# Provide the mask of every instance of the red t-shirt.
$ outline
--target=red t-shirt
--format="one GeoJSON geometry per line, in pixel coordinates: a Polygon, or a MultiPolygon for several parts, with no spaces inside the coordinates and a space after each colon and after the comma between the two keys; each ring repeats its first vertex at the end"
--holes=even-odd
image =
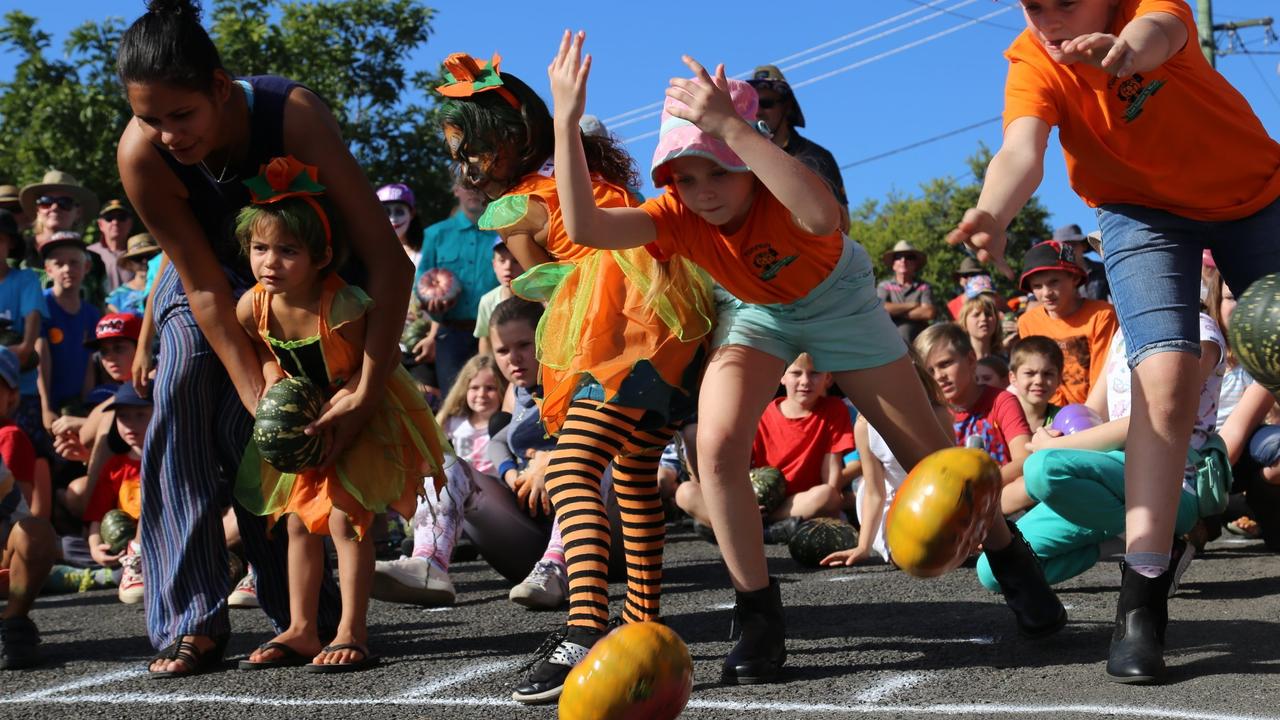
{"type": "Polygon", "coordinates": [[[978,436],[983,439],[987,451],[1002,467],[1012,460],[1008,441],[1022,435],[1031,436],[1031,430],[1021,406],[1016,397],[1009,392],[992,387],[986,387],[976,402],[970,408],[953,408],[955,437],[957,446],[963,446],[969,437],[978,436]]]}
{"type": "Polygon", "coordinates": [[[35,452],[31,441],[24,431],[9,418],[0,419],[0,457],[18,481],[25,482],[32,482],[34,474],[35,452]]]}
{"type": "Polygon", "coordinates": [[[126,453],[112,456],[104,463],[92,497],[83,517],[86,522],[100,521],[110,510],[118,508],[137,520],[140,516],[140,485],[141,465],[140,460],[132,458],[126,453]]]}
{"type": "Polygon", "coordinates": [[[786,418],[779,407],[785,398],[777,398],[767,406],[759,422],[752,448],[752,467],[770,466],[778,468],[786,480],[786,492],[790,496],[823,483],[822,470],[828,454],[845,454],[854,448],[853,430],[849,413],[839,398],[828,396],[821,399],[810,414],[801,418],[786,418]]]}

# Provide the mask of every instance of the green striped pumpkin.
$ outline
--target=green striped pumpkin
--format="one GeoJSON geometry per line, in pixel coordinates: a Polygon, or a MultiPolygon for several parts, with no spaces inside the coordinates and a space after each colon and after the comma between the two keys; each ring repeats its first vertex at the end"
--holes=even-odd
{"type": "Polygon", "coordinates": [[[321,435],[306,436],[304,429],[320,416],[325,399],[324,393],[310,380],[304,377],[292,377],[279,381],[266,391],[257,408],[252,437],[263,459],[280,471],[293,473],[316,466],[322,461],[327,450],[321,435]]]}
{"type": "Polygon", "coordinates": [[[1263,277],[1253,283],[1238,299],[1237,305],[1230,318],[1229,335],[1232,349],[1241,363],[1255,380],[1274,393],[1280,392],[1280,272],[1263,277]]]}
{"type": "Polygon", "coordinates": [[[794,560],[803,566],[814,568],[819,567],[822,559],[834,552],[851,549],[857,545],[858,531],[850,524],[840,519],[823,517],[803,521],[789,543],[789,551],[794,560]]]}
{"type": "Polygon", "coordinates": [[[786,496],[785,478],[777,468],[765,466],[751,469],[749,474],[750,482],[757,498],[757,504],[765,509],[765,514],[771,513],[782,504],[786,496]]]}
{"type": "Polygon", "coordinates": [[[135,519],[120,509],[114,509],[107,512],[100,522],[99,533],[103,543],[108,544],[110,554],[120,553],[136,535],[137,523],[135,519]]]}

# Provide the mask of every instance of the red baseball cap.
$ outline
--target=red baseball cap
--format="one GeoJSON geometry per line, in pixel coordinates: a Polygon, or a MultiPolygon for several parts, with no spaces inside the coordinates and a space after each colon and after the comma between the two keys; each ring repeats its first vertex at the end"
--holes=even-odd
{"type": "Polygon", "coordinates": [[[1030,292],[1028,281],[1031,275],[1045,271],[1061,271],[1073,275],[1077,281],[1077,285],[1084,283],[1087,278],[1085,271],[1076,262],[1075,249],[1071,243],[1054,240],[1049,240],[1036,245],[1029,249],[1023,257],[1024,270],[1019,280],[1019,288],[1025,292],[1030,292]]]}
{"type": "Polygon", "coordinates": [[[130,339],[136,342],[139,338],[141,326],[141,318],[137,315],[129,313],[111,313],[102,317],[98,322],[95,328],[95,338],[85,342],[85,348],[96,349],[102,340],[121,338],[130,339]]]}

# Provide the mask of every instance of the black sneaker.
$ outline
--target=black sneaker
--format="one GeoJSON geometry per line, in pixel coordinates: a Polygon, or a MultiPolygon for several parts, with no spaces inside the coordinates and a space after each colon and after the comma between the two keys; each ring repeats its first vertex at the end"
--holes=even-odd
{"type": "Polygon", "coordinates": [[[512,693],[513,700],[527,705],[550,704],[558,701],[568,674],[587,654],[593,645],[605,635],[604,631],[575,626],[555,630],[534,653],[534,659],[521,670],[526,672],[523,683],[512,693]]]}
{"type": "Polygon", "coordinates": [[[37,647],[40,642],[39,634],[36,626],[27,616],[0,619],[0,670],[12,670],[29,668],[38,665],[40,661],[37,647]]]}

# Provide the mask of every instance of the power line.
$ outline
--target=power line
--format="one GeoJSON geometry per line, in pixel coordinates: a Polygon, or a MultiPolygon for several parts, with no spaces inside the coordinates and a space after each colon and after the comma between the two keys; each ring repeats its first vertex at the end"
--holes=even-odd
{"type": "MultiPolygon", "coordinates": [[[[984,24],[999,28],[1016,32],[1020,32],[1025,28],[1020,28],[987,21],[984,21],[984,24]]],[[[956,12],[952,9],[945,9],[943,12],[965,19],[974,19],[970,16],[956,12]]],[[[926,0],[906,0],[917,5],[924,5],[926,0]]]]}
{"type": "Polygon", "coordinates": [[[1251,56],[1260,53],[1248,52],[1244,52],[1249,58],[1250,63],[1259,77],[1260,80],[1278,106],[1280,106],[1280,98],[1275,91],[1266,77],[1257,64],[1257,61],[1251,56]]]}
{"type": "Polygon", "coordinates": [[[898,154],[993,123],[1001,120],[1002,116],[998,115],[975,123],[958,128],[887,151],[842,165],[840,169],[845,170],[898,154]]]}

